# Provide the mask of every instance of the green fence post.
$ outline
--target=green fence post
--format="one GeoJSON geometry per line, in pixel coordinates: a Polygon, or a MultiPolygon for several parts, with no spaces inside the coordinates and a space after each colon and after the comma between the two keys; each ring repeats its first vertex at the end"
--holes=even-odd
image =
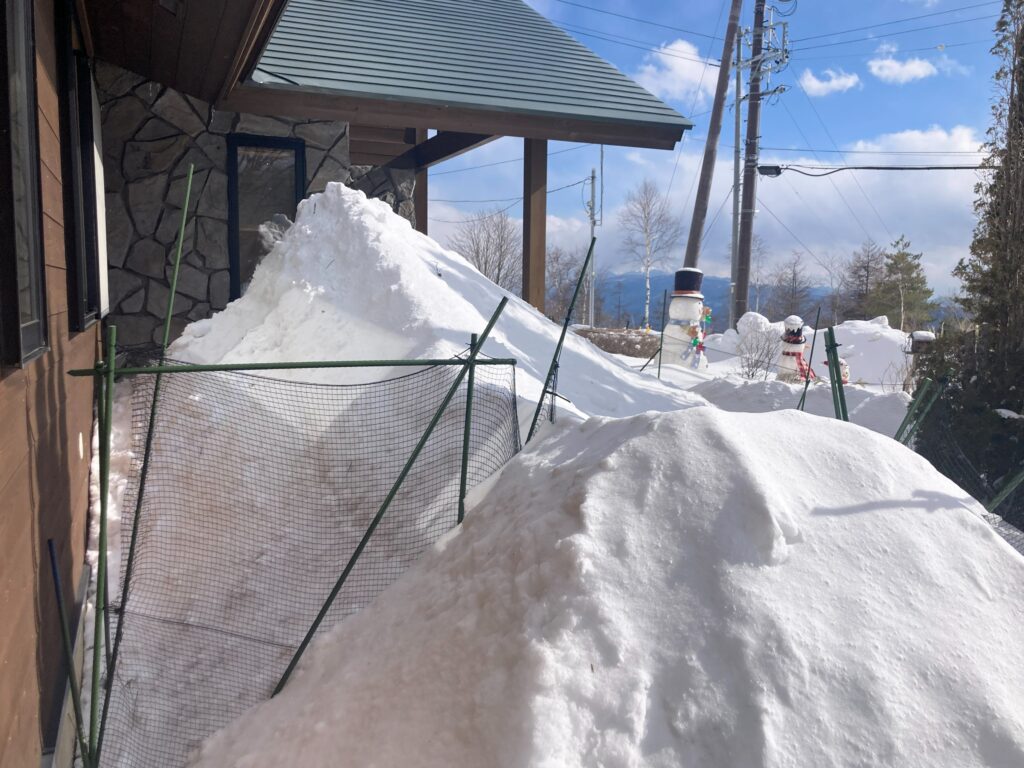
{"type": "Polygon", "coordinates": [[[565,316],[561,332],[542,390],[527,438],[527,443],[531,440],[537,428],[544,399],[547,394],[558,365],[560,355],[578,296],[592,258],[596,241],[596,236],[591,242],[587,255],[576,284],[575,289],[565,316]]]}
{"type": "Polygon", "coordinates": [[[806,397],[810,383],[812,366],[813,366],[815,345],[820,321],[821,308],[819,306],[817,311],[814,328],[814,334],[812,337],[812,343],[810,353],[810,358],[808,362],[808,371],[805,377],[805,383],[802,395],[798,404],[797,410],[803,411],[805,406],[806,397]]]}
{"type": "Polygon", "coordinates": [[[916,432],[919,428],[935,404],[942,392],[943,386],[936,386],[929,396],[927,400],[917,414],[904,435],[901,441],[904,445],[908,445],[916,432]]]}
{"type": "Polygon", "coordinates": [[[83,716],[79,686],[75,678],[74,669],[74,656],[66,607],[64,600],[55,547],[53,539],[48,539],[47,543],[51,567],[51,573],[54,586],[62,638],[63,651],[68,671],[69,684],[75,720],[76,733],[79,749],[85,768],[91,768],[91,754],[83,732],[83,716]]]}
{"type": "MultiPolygon", "coordinates": [[[[462,459],[458,513],[458,523],[462,523],[465,516],[465,499],[467,491],[467,480],[471,433],[472,411],[472,403],[475,373],[475,366],[472,361],[467,363],[469,370],[468,372],[462,459]]],[[[471,356],[477,350],[478,342],[477,334],[472,334],[470,349],[471,356]]]]}
{"type": "Polygon", "coordinates": [[[905,432],[912,422],[934,383],[931,378],[925,378],[915,392],[911,402],[908,407],[906,415],[899,426],[894,436],[897,441],[903,443],[902,438],[905,432]]]}
{"type": "Polygon", "coordinates": [[[107,572],[107,529],[110,437],[112,422],[112,408],[114,392],[114,380],[116,365],[116,326],[109,326],[107,331],[106,374],[106,384],[103,390],[103,430],[100,436],[100,512],[98,537],[97,576],[94,609],[94,637],[90,715],[90,755],[94,765],[98,759],[97,747],[100,728],[99,712],[101,669],[103,659],[104,637],[104,624],[108,610],[106,590],[107,572]]]}
{"type": "MultiPolygon", "coordinates": [[[[111,694],[118,651],[123,632],[124,612],[136,549],[139,519],[147,476],[154,432],[161,378],[158,372],[155,380],[144,452],[128,550],[121,593],[120,614],[112,647],[108,648],[109,657],[102,715],[97,738],[91,731],[94,752],[93,757],[94,763],[98,766],[111,694]]],[[[188,171],[167,308],[159,363],[163,363],[169,339],[173,308],[186,228],[194,168],[194,164],[190,164],[188,171]]],[[[111,402],[112,404],[114,359],[111,357],[107,364],[111,402]]],[[[90,706],[95,710],[97,698],[95,694],[90,706]]],[[[105,557],[105,550],[101,549],[101,556],[105,557]]],[[[101,491],[105,503],[105,491],[101,491]]],[[[109,455],[109,443],[106,451],[109,455]]]]}
{"type": "Polygon", "coordinates": [[[1015,477],[1010,480],[1003,488],[986,506],[987,511],[994,512],[1024,481],[1024,468],[1022,468],[1015,477]]]}
{"type": "Polygon", "coordinates": [[[478,353],[508,302],[508,298],[504,296],[481,334],[478,343],[471,352],[467,362],[448,391],[413,451],[370,524],[331,591],[271,695],[276,696],[283,688],[312,639],[380,522],[433,431],[475,360],[478,353]]]}

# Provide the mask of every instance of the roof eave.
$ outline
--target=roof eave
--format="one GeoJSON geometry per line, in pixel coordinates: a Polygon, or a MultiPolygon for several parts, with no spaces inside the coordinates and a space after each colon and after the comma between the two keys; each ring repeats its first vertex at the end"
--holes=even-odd
{"type": "Polygon", "coordinates": [[[218,104],[219,108],[264,115],[338,120],[376,126],[402,128],[426,128],[483,134],[660,149],[672,149],[693,123],[680,116],[678,121],[611,120],[588,116],[499,109],[490,107],[369,96],[339,90],[281,84],[265,85],[250,81],[238,85],[218,104]]]}

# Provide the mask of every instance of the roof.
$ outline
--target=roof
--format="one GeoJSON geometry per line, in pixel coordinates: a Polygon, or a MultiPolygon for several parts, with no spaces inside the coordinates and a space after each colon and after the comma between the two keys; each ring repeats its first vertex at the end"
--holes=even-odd
{"type": "Polygon", "coordinates": [[[403,106],[407,125],[456,130],[479,130],[482,126],[467,127],[455,117],[450,125],[436,124],[447,112],[493,122],[494,133],[645,146],[673,147],[691,122],[519,0],[290,0],[251,76],[251,83],[286,91],[311,91],[353,99],[367,107],[369,102],[403,106]],[[539,136],[546,123],[550,135],[539,136]],[[433,108],[420,115],[416,107],[433,108]]]}

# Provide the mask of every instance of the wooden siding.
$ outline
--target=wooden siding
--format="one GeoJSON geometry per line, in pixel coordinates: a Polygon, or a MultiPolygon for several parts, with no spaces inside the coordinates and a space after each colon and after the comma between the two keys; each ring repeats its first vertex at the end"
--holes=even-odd
{"type": "Polygon", "coordinates": [[[73,607],[85,549],[93,401],[92,381],[66,376],[67,369],[92,366],[96,358],[96,327],[77,334],[69,334],[63,209],[59,96],[53,0],[35,0],[36,65],[45,274],[50,350],[20,370],[4,371],[0,386],[0,602],[0,690],[0,764],[6,768],[38,768],[45,739],[52,736],[63,690],[63,672],[56,610],[45,540],[56,540],[67,601],[73,607]]]}

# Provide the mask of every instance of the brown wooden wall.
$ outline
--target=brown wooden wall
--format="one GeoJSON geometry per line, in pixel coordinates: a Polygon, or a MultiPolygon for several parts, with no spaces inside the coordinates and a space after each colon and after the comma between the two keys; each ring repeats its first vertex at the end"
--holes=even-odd
{"type": "Polygon", "coordinates": [[[35,33],[46,290],[50,351],[19,370],[5,370],[0,378],[0,617],[0,765],[4,768],[38,767],[44,742],[54,729],[63,688],[59,629],[46,549],[47,537],[57,541],[67,602],[72,609],[84,558],[93,403],[92,380],[66,376],[68,369],[89,367],[95,362],[97,328],[70,335],[68,328],[66,262],[63,221],[60,120],[53,0],[35,0],[35,33]]]}

